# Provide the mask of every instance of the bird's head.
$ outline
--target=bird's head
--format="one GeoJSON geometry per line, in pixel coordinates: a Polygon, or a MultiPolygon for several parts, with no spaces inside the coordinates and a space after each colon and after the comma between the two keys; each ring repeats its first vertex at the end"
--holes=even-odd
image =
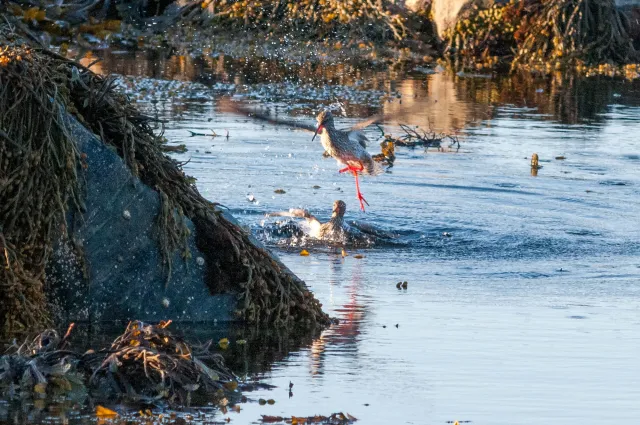
{"type": "Polygon", "coordinates": [[[314,140],[317,134],[321,132],[323,128],[327,127],[328,128],[333,128],[334,124],[333,117],[332,113],[327,109],[323,109],[316,117],[317,123],[317,128],[312,140],[314,140]]]}
{"type": "Polygon", "coordinates": [[[346,211],[346,205],[344,201],[340,200],[336,200],[335,202],[334,200],[333,206],[332,213],[340,217],[343,217],[346,211]]]}

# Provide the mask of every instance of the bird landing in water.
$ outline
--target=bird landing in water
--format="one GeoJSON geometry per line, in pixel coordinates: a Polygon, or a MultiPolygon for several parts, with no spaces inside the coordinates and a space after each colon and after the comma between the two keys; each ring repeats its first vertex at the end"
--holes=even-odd
{"type": "Polygon", "coordinates": [[[322,145],[327,153],[334,158],[341,164],[347,166],[339,170],[340,173],[351,172],[355,178],[357,197],[362,211],[365,211],[364,203],[369,205],[360,190],[358,174],[361,173],[369,175],[374,175],[379,174],[382,170],[381,166],[374,161],[372,157],[366,149],[367,138],[359,129],[358,125],[347,130],[339,130],[335,128],[333,116],[329,110],[325,109],[316,116],[317,126],[313,139],[319,134],[322,145]]]}
{"type": "Polygon", "coordinates": [[[344,130],[336,129],[333,116],[330,111],[326,109],[320,112],[316,118],[317,126],[312,126],[292,120],[285,120],[274,118],[262,113],[256,112],[237,102],[227,100],[220,103],[220,110],[248,115],[256,119],[279,125],[285,125],[314,133],[314,139],[319,134],[326,152],[344,166],[339,172],[342,173],[349,172],[353,174],[356,180],[357,197],[362,211],[365,211],[365,204],[369,205],[360,191],[358,175],[375,175],[380,173],[384,170],[381,165],[375,162],[366,149],[367,139],[361,130],[373,124],[385,121],[394,117],[394,115],[378,114],[361,121],[349,128],[344,130]]]}
{"type": "Polygon", "coordinates": [[[368,246],[373,243],[382,242],[388,242],[395,239],[399,236],[392,232],[387,231],[366,223],[354,221],[347,223],[345,219],[346,203],[341,200],[337,200],[333,202],[331,219],[324,223],[319,220],[306,209],[291,209],[288,211],[269,213],[265,215],[268,217],[281,217],[304,218],[309,225],[308,235],[314,238],[330,242],[334,242],[345,243],[349,245],[368,246]]]}

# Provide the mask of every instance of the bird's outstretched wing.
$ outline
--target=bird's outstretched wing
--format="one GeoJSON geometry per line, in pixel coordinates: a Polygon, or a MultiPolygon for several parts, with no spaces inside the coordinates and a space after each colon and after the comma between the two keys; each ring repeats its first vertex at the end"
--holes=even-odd
{"type": "Polygon", "coordinates": [[[406,116],[412,114],[416,109],[420,108],[419,103],[411,106],[403,108],[399,111],[391,113],[380,113],[369,117],[358,122],[351,127],[344,131],[356,131],[361,130],[373,124],[386,122],[397,119],[400,116],[406,116]]]}
{"type": "Polygon", "coordinates": [[[346,130],[350,132],[353,131],[358,131],[363,129],[373,124],[383,122],[394,116],[394,114],[377,114],[372,116],[358,122],[346,130]]]}
{"type": "Polygon", "coordinates": [[[269,213],[266,214],[267,217],[284,217],[303,218],[309,221],[318,221],[308,210],[304,209],[293,209],[293,208],[288,211],[269,213]]]}
{"type": "Polygon", "coordinates": [[[364,149],[365,147],[366,149],[368,140],[366,136],[360,131],[355,130],[353,131],[349,131],[348,134],[349,139],[354,142],[359,143],[364,149]]]}
{"type": "Polygon", "coordinates": [[[223,112],[230,112],[250,117],[262,121],[277,125],[283,125],[315,133],[316,127],[312,125],[305,124],[297,121],[274,118],[268,115],[257,111],[252,108],[250,108],[246,105],[239,102],[235,102],[228,99],[224,99],[219,102],[219,110],[223,112]]]}

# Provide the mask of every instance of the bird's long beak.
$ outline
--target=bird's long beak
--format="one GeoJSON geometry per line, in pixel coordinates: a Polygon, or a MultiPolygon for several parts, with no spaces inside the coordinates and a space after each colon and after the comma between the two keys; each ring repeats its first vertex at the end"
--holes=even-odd
{"type": "Polygon", "coordinates": [[[317,136],[318,133],[322,131],[323,127],[321,123],[317,128],[315,132],[313,138],[312,136],[312,141],[314,141],[316,136],[317,136]]]}

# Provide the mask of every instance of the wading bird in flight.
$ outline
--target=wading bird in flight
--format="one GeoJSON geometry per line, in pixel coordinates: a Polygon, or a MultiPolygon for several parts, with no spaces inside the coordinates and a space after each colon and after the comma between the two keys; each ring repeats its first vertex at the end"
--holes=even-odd
{"type": "Polygon", "coordinates": [[[373,124],[387,120],[390,116],[382,114],[375,115],[359,122],[352,127],[342,130],[336,128],[332,113],[327,109],[322,110],[316,117],[317,124],[315,127],[294,121],[277,119],[264,114],[253,111],[246,106],[235,102],[228,101],[221,105],[223,111],[233,112],[248,115],[256,119],[279,125],[285,125],[315,133],[312,140],[318,135],[327,154],[336,159],[345,168],[339,169],[340,173],[351,172],[355,178],[357,198],[360,204],[361,210],[365,212],[365,204],[369,205],[360,190],[359,179],[359,174],[376,175],[383,171],[382,166],[375,161],[366,149],[367,139],[361,130],[373,124]]]}

